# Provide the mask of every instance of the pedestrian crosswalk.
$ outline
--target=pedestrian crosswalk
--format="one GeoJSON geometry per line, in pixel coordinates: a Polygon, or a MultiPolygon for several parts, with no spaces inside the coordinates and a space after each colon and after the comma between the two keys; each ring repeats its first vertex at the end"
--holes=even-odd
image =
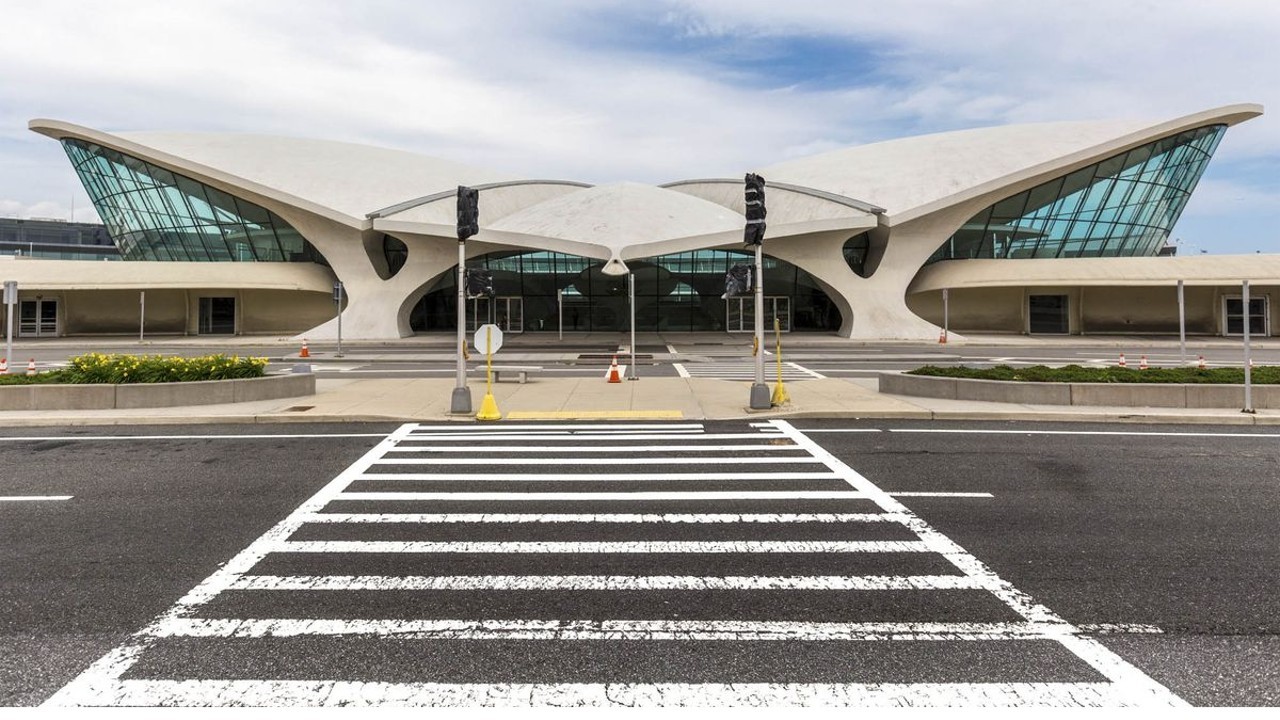
{"type": "MultiPolygon", "coordinates": [[[[702,363],[672,363],[680,376],[729,380],[754,381],[755,377],[755,366],[753,362],[731,361],[714,361],[702,363]]],[[[784,382],[788,382],[815,379],[825,379],[825,375],[793,362],[783,362],[782,367],[782,377],[784,382]]],[[[764,382],[772,383],[778,379],[778,367],[770,358],[765,359],[764,382]]]]}
{"type": "Polygon", "coordinates": [[[785,420],[706,427],[698,423],[526,425],[405,424],[135,635],[53,696],[47,705],[200,706],[449,706],[986,705],[1179,705],[1178,697],[1008,582],[785,420]]]}

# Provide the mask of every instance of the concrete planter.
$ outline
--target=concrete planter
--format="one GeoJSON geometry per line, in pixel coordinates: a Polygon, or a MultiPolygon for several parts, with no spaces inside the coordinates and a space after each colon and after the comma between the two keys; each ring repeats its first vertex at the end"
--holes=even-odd
{"type": "MultiPolygon", "coordinates": [[[[886,394],[1020,404],[1130,407],[1219,408],[1242,407],[1244,399],[1244,385],[1155,384],[1127,383],[1043,383],[947,378],[888,373],[881,373],[879,377],[879,391],[886,394]]],[[[1280,385],[1254,385],[1252,392],[1253,407],[1263,409],[1280,408],[1280,385]]]]}
{"type": "Polygon", "coordinates": [[[0,410],[72,410],[123,409],[218,404],[264,400],[311,395],[315,393],[315,375],[308,373],[256,378],[194,382],[110,385],[106,384],[71,385],[30,385],[0,386],[0,410]]]}

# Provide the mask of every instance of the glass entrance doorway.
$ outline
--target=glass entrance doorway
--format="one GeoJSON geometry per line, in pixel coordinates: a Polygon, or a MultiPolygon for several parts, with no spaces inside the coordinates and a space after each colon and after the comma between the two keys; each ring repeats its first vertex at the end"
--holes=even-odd
{"type": "Polygon", "coordinates": [[[234,297],[201,297],[199,301],[199,311],[198,334],[236,334],[236,310],[234,297]]]}
{"type": "Polygon", "coordinates": [[[468,316],[468,324],[472,332],[482,324],[493,323],[505,333],[520,333],[524,332],[523,298],[519,296],[497,296],[493,298],[481,297],[471,298],[472,307],[468,316]]]}
{"type": "Polygon", "coordinates": [[[1069,334],[1068,295],[1030,295],[1028,299],[1028,329],[1030,334],[1069,334]]]}
{"type": "Polygon", "coordinates": [[[56,337],[58,333],[58,299],[50,299],[40,298],[20,301],[18,335],[22,337],[56,337]]]}
{"type": "MultiPolygon", "coordinates": [[[[743,296],[726,299],[726,332],[754,332],[755,308],[754,297],[743,296]]],[[[778,319],[781,331],[790,332],[791,326],[790,296],[765,296],[764,301],[764,326],[766,334],[773,331],[774,319],[778,319]]]]}
{"type": "MultiPolygon", "coordinates": [[[[1224,323],[1225,335],[1232,336],[1243,336],[1244,320],[1244,308],[1242,296],[1225,296],[1223,300],[1224,323]]],[[[1264,336],[1269,335],[1269,306],[1268,297],[1250,297],[1249,306],[1249,330],[1251,336],[1264,336]]]]}

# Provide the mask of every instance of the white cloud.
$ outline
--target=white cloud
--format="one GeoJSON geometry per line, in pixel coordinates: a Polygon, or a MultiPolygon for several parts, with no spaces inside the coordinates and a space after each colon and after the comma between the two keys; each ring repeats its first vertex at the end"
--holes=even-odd
{"type": "MultiPolygon", "coordinates": [[[[753,166],[845,145],[946,129],[1013,122],[1134,116],[1167,117],[1239,101],[1280,105],[1280,4],[1261,0],[1077,0],[1057,4],[1019,0],[912,0],[890,6],[881,0],[667,0],[646,5],[608,0],[545,0],[527,2],[353,2],[216,0],[188,3],[133,0],[93,3],[49,0],[5,6],[6,35],[0,55],[0,157],[40,158],[17,178],[0,176],[0,195],[27,208],[42,202],[66,203],[69,170],[56,152],[30,149],[52,144],[24,129],[32,117],[53,117],[110,130],[211,130],[279,133],[388,145],[532,176],[604,181],[627,179],[655,182],[698,176],[737,175],[753,166]],[[700,43],[771,42],[800,38],[849,43],[859,75],[815,86],[727,66],[720,57],[687,51],[700,43]],[[670,52],[662,42],[645,44],[645,33],[663,33],[686,52],[670,52]]],[[[1221,158],[1280,157],[1280,125],[1264,117],[1230,131],[1221,158]]]]}

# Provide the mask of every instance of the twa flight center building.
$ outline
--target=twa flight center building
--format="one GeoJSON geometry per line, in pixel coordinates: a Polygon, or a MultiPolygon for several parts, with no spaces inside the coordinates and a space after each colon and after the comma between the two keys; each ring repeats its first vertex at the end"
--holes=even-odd
{"type": "MultiPolygon", "coordinates": [[[[753,260],[743,245],[744,207],[742,177],[679,180],[658,186],[526,179],[395,150],[316,140],[239,134],[109,133],[54,120],[33,120],[29,128],[61,143],[125,262],[62,261],[15,258],[0,263],[0,279],[19,281],[23,336],[131,333],[138,330],[140,292],[144,292],[147,334],[299,334],[315,340],[336,335],[333,282],[344,284],[343,336],[377,340],[456,330],[456,187],[479,189],[479,233],[466,242],[467,266],[491,270],[496,296],[468,299],[467,320],[495,321],[510,332],[608,332],[628,329],[627,278],[601,272],[619,261],[635,276],[635,321],[640,332],[751,332],[752,298],[722,297],[727,269],[753,260]]],[[[1184,282],[1187,332],[1206,336],[1242,331],[1241,280],[1251,281],[1251,333],[1270,335],[1269,301],[1280,289],[1280,255],[1164,257],[1160,251],[1227,128],[1262,114],[1262,107],[1243,103],[1162,121],[1057,122],[975,129],[887,141],[749,169],[766,177],[768,217],[763,273],[767,320],[777,317],[784,330],[821,332],[862,340],[938,338],[945,289],[954,332],[1025,334],[1178,333],[1177,283],[1184,282]]]]}

